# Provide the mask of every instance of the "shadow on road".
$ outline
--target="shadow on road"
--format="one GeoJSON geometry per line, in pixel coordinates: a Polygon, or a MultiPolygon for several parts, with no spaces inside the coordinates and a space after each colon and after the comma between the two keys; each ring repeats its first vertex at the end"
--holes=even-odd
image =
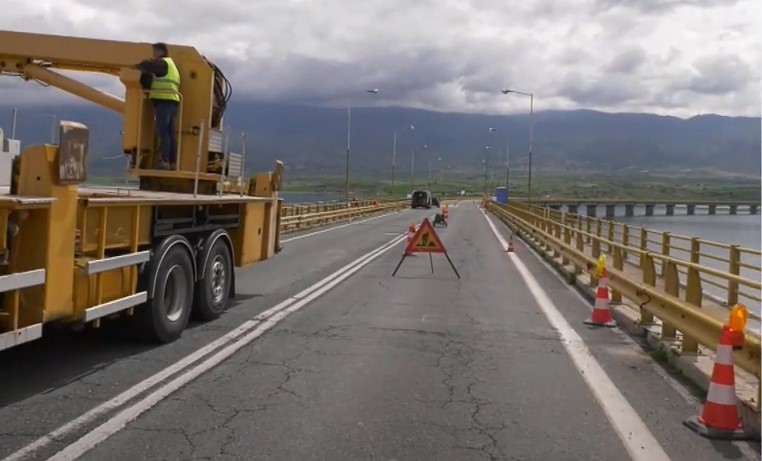
{"type": "MultiPolygon", "coordinates": [[[[46,325],[42,339],[0,352],[0,408],[22,401],[34,395],[47,393],[91,374],[96,373],[121,360],[159,348],[160,344],[141,341],[133,336],[126,321],[103,321],[100,329],[86,328],[78,333],[60,325],[46,325]]],[[[178,341],[192,341],[191,332],[199,327],[212,325],[216,322],[205,322],[191,321],[188,326],[184,335],[178,341]]],[[[231,301],[229,311],[253,298],[263,296],[259,294],[249,295],[236,294],[236,299],[231,301]]]]}

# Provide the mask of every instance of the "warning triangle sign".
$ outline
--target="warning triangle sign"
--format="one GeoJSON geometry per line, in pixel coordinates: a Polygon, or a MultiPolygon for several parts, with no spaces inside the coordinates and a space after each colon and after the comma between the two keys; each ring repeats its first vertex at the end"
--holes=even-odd
{"type": "Polygon", "coordinates": [[[445,248],[427,217],[425,218],[407,247],[405,252],[409,254],[414,253],[446,253],[445,248]]]}

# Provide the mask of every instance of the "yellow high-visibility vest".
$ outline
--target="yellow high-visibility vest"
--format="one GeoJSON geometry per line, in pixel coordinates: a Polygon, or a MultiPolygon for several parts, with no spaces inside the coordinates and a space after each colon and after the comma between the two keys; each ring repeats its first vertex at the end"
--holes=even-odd
{"type": "Polygon", "coordinates": [[[180,74],[178,69],[173,60],[167,56],[162,59],[167,63],[167,72],[165,76],[161,77],[154,76],[151,86],[151,91],[149,94],[149,99],[173,101],[180,102],[180,74]]]}

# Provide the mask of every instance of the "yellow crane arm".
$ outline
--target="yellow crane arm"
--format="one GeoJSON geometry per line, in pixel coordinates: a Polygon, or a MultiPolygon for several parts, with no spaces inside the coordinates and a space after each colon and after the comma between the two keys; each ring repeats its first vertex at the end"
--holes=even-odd
{"type": "MultiPolygon", "coordinates": [[[[123,147],[125,152],[145,151],[152,149],[153,139],[144,133],[151,133],[151,116],[145,112],[145,91],[140,85],[140,72],[133,68],[136,64],[152,55],[151,44],[143,42],[131,42],[0,30],[0,74],[20,76],[25,79],[40,81],[122,114],[124,118],[124,138],[123,147]],[[125,87],[124,98],[106,93],[55,71],[52,69],[92,72],[119,77],[125,87]]],[[[181,74],[181,135],[198,137],[198,124],[203,120],[206,133],[203,139],[209,139],[208,130],[221,128],[222,119],[230,93],[230,85],[220,70],[193,47],[169,44],[168,49],[181,74]]],[[[182,143],[190,150],[196,142],[182,143]]]]}

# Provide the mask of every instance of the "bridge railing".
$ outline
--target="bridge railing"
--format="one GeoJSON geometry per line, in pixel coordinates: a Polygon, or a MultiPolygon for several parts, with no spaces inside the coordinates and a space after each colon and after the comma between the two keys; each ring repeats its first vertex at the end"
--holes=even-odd
{"type": "Polygon", "coordinates": [[[359,217],[370,216],[380,213],[399,210],[409,206],[409,200],[373,199],[355,201],[353,202],[335,202],[288,205],[283,206],[281,210],[281,232],[286,234],[348,220],[359,217]]]}
{"type": "MultiPolygon", "coordinates": [[[[571,213],[565,213],[555,210],[546,210],[544,214],[552,219],[564,222],[588,233],[644,251],[656,252],[666,257],[670,257],[715,269],[725,274],[730,274],[754,281],[760,280],[762,273],[760,262],[762,255],[760,250],[733,245],[637,226],[571,213]]],[[[704,293],[723,305],[730,307],[739,302],[752,306],[759,306],[762,301],[759,290],[751,289],[747,285],[739,284],[736,280],[718,276],[711,272],[702,272],[700,276],[704,293]]],[[[688,278],[688,266],[678,265],[677,269],[681,287],[686,285],[688,278]]],[[[654,262],[658,274],[664,278],[667,267],[663,259],[657,258],[654,262]]],[[[639,259],[633,253],[624,251],[625,261],[639,263],[639,259]]],[[[760,315],[755,311],[749,313],[753,318],[760,319],[760,315]]],[[[607,252],[611,254],[611,245],[605,245],[607,252]]],[[[586,242],[590,243],[591,239],[586,237],[586,242]]]]}
{"type": "MultiPolygon", "coordinates": [[[[700,250],[705,241],[689,238],[691,251],[689,257],[681,260],[671,252],[672,239],[666,244],[670,249],[668,255],[652,246],[666,245],[663,240],[648,243],[650,234],[657,235],[656,231],[637,229],[640,239],[627,241],[627,232],[617,235],[615,225],[604,221],[519,203],[500,205],[487,201],[487,208],[516,231],[534,242],[550,255],[557,257],[577,275],[587,272],[587,267],[594,267],[600,253],[610,254],[611,262],[607,265],[612,303],[619,303],[626,297],[639,311],[641,325],[661,325],[661,337],[679,342],[682,353],[699,353],[699,345],[714,351],[728,315],[727,307],[706,297],[702,289],[704,281],[711,277],[722,282],[717,285],[752,293],[759,293],[762,288],[760,282],[716,268],[700,264],[700,250]],[[680,283],[680,273],[686,274],[683,288],[680,283]]],[[[760,349],[759,322],[749,322],[756,324],[746,331],[743,347],[734,353],[736,365],[760,379],[760,349]]],[[[750,312],[759,310],[759,304],[748,306],[750,312]]],[[[589,274],[591,286],[597,283],[593,274],[589,274]]]]}
{"type": "MultiPolygon", "coordinates": [[[[365,199],[351,202],[335,201],[308,203],[286,204],[281,207],[281,232],[286,234],[356,218],[356,217],[369,216],[379,213],[403,209],[410,206],[410,199],[395,198],[388,198],[365,199]]],[[[440,202],[458,200],[472,199],[475,195],[447,195],[439,194],[440,202]]]]}

